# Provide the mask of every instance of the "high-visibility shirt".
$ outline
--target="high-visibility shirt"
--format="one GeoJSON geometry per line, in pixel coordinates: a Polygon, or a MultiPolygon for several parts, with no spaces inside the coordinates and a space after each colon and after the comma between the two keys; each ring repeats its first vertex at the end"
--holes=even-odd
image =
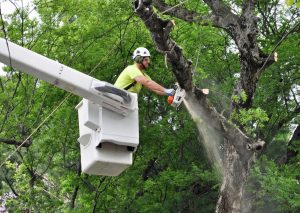
{"type": "MultiPolygon", "coordinates": [[[[114,84],[117,88],[124,89],[133,83],[136,76],[137,77],[143,75],[148,79],[151,80],[151,78],[140,70],[139,69],[136,64],[134,64],[126,67],[121,73],[114,84]]],[[[130,92],[139,93],[142,87],[142,84],[137,82],[136,82],[134,86],[131,87],[127,90],[130,92]]]]}

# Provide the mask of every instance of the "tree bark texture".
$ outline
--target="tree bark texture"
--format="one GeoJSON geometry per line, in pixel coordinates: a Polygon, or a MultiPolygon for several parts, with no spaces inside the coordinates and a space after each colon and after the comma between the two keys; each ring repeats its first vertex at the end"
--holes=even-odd
{"type": "Polygon", "coordinates": [[[213,129],[221,136],[224,149],[223,158],[223,179],[218,202],[216,208],[216,212],[240,212],[243,188],[246,181],[255,151],[260,150],[265,143],[262,141],[254,141],[246,136],[242,131],[232,124],[224,117],[216,111],[214,107],[210,105],[206,97],[199,88],[195,87],[192,83],[192,62],[184,57],[182,50],[170,37],[170,33],[175,23],[170,20],[164,20],[153,10],[153,6],[162,13],[174,16],[187,22],[192,22],[205,25],[209,22],[214,26],[225,30],[232,38],[235,42],[240,54],[240,78],[236,85],[234,94],[239,96],[244,91],[247,96],[246,101],[237,103],[232,102],[233,109],[248,108],[252,107],[252,102],[258,80],[263,70],[275,61],[275,54],[268,55],[263,53],[256,41],[256,36],[258,32],[257,25],[258,19],[254,14],[254,10],[256,1],[252,0],[244,0],[242,10],[242,15],[237,15],[232,12],[230,7],[220,0],[204,0],[211,10],[209,15],[201,15],[178,6],[169,6],[161,0],[136,0],[133,5],[136,13],[144,23],[150,33],[157,50],[165,56],[172,69],[179,84],[187,93],[185,100],[185,104],[190,112],[192,111],[196,113],[198,117],[194,121],[201,120],[198,129],[213,129]]]}

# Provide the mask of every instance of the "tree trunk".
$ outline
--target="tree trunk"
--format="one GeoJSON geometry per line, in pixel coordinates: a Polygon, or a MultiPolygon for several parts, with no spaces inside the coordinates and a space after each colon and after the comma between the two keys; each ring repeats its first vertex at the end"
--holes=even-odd
{"type": "MultiPolygon", "coordinates": [[[[201,90],[192,85],[192,63],[184,57],[181,48],[170,38],[169,34],[174,26],[174,22],[169,20],[163,20],[156,14],[151,5],[153,1],[137,0],[133,2],[135,11],[142,20],[150,32],[153,41],[158,51],[165,55],[167,61],[171,64],[172,70],[181,88],[185,89],[187,93],[185,100],[185,105],[198,127],[199,132],[203,139],[204,145],[207,151],[208,155],[212,155],[213,163],[217,163],[220,158],[219,152],[220,142],[223,143],[223,163],[221,163],[223,176],[219,199],[216,208],[216,212],[240,212],[244,186],[248,175],[254,152],[260,150],[265,143],[262,141],[254,141],[247,137],[242,131],[232,124],[209,104],[205,95],[201,90]],[[217,136],[212,138],[212,135],[217,136]]],[[[263,69],[264,69],[275,61],[275,55],[267,56],[262,53],[256,42],[257,24],[257,19],[254,14],[255,0],[244,1],[243,6],[243,12],[241,17],[232,13],[230,8],[220,0],[213,1],[209,0],[203,0],[212,9],[212,15],[202,18],[198,15],[176,6],[170,7],[160,0],[153,0],[155,7],[162,12],[171,15],[175,16],[189,22],[194,22],[198,23],[199,20],[206,20],[209,16],[214,26],[224,29],[233,38],[240,52],[241,76],[235,88],[235,94],[240,96],[242,92],[246,92],[247,98],[244,102],[241,98],[238,104],[233,102],[233,109],[243,108],[247,109],[252,106],[252,101],[258,79],[263,69]]]]}
{"type": "Polygon", "coordinates": [[[234,147],[230,143],[226,142],[225,145],[225,151],[226,149],[225,157],[226,161],[224,163],[224,175],[223,180],[220,191],[220,194],[216,208],[217,213],[231,212],[233,213],[237,212],[241,212],[241,204],[243,193],[243,187],[246,182],[248,174],[249,168],[248,166],[250,162],[248,162],[248,165],[243,165],[238,153],[236,152],[234,147]]]}

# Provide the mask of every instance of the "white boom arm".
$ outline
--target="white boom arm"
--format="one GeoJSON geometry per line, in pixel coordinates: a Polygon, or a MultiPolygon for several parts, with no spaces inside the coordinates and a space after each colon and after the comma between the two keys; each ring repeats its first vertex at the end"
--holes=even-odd
{"type": "Polygon", "coordinates": [[[6,64],[29,74],[37,77],[65,90],[73,93],[84,98],[77,106],[79,121],[79,136],[78,141],[80,145],[82,171],[89,174],[114,176],[118,175],[128,167],[132,165],[133,157],[132,151],[135,151],[139,143],[138,108],[137,95],[117,88],[107,82],[101,81],[73,69],[15,44],[0,38],[0,61],[6,64]]]}
{"type": "Polygon", "coordinates": [[[4,39],[0,37],[0,62],[13,67],[28,74],[35,76],[38,78],[48,82],[60,88],[87,99],[106,108],[123,115],[127,115],[129,111],[135,110],[136,105],[133,95],[123,90],[117,88],[106,82],[98,80],[90,76],[41,55],[20,46],[4,39]]]}

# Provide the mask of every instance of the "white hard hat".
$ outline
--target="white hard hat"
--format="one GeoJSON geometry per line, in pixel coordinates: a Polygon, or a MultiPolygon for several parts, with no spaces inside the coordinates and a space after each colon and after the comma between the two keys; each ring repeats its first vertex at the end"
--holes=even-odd
{"type": "Polygon", "coordinates": [[[132,58],[134,59],[137,57],[135,56],[150,57],[150,53],[146,48],[142,47],[138,47],[134,52],[132,58]]]}

